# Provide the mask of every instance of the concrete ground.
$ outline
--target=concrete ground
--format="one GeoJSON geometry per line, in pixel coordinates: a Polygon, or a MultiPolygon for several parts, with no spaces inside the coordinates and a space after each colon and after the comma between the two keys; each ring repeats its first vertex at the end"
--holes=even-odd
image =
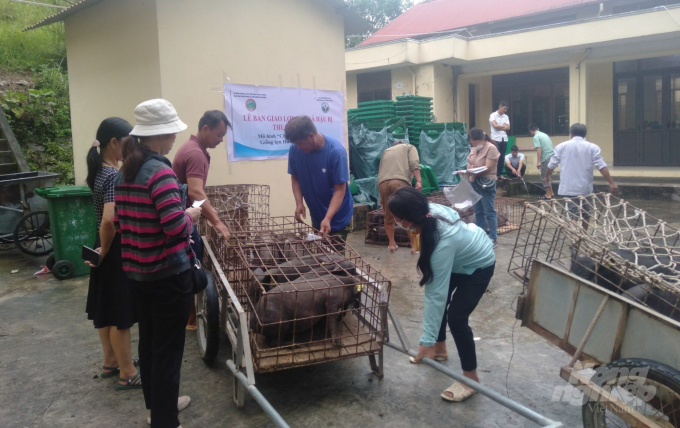
{"type": "MultiPolygon", "coordinates": [[[[0,427],[147,427],[142,391],[115,391],[115,380],[98,378],[102,362],[98,337],[84,313],[87,290],[87,277],[58,282],[50,276],[34,277],[43,260],[24,256],[16,250],[6,248],[0,252],[0,427]]],[[[453,381],[429,367],[412,365],[405,355],[385,347],[385,377],[380,381],[372,375],[367,357],[256,376],[257,386],[290,425],[296,427],[381,427],[532,427],[536,425],[480,395],[458,404],[444,402],[438,395],[453,381]]],[[[506,272],[516,233],[499,236],[497,269],[489,290],[472,316],[471,324],[476,338],[480,377],[483,383],[540,413],[569,427],[581,426],[581,408],[552,399],[555,388],[566,384],[558,375],[560,366],[568,363],[570,356],[514,321],[512,303],[522,287],[506,272]]],[[[191,395],[192,405],[179,416],[184,427],[269,427],[274,425],[249,395],[244,410],[238,411],[231,400],[233,376],[223,363],[230,355],[229,342],[223,337],[217,364],[207,368],[198,355],[195,333],[188,331],[183,365],[181,393],[191,395]]],[[[389,254],[385,247],[363,245],[363,232],[355,232],[347,240],[365,259],[392,280],[391,303],[398,314],[412,344],[416,346],[421,331],[422,294],[415,268],[416,259],[406,247],[389,254]]],[[[648,201],[638,204],[657,217],[677,222],[678,202],[648,201]]],[[[447,340],[451,357],[445,364],[455,370],[461,370],[451,337],[447,340]]],[[[135,348],[137,334],[133,327],[135,348]]]]}

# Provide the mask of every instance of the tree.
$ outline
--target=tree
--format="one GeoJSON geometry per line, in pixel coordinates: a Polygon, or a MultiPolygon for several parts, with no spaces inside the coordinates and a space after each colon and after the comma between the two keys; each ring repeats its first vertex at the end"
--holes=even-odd
{"type": "Polygon", "coordinates": [[[353,47],[361,42],[386,25],[392,20],[400,15],[413,5],[413,0],[345,0],[352,10],[364,18],[372,27],[372,31],[363,34],[347,35],[346,40],[346,47],[353,47]]]}

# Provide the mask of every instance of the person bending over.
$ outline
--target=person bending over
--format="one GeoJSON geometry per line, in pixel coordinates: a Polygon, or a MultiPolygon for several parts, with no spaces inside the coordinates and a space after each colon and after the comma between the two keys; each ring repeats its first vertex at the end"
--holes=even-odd
{"type": "MultiPolygon", "coordinates": [[[[420,235],[421,251],[417,266],[422,276],[420,285],[424,287],[423,332],[420,338],[418,355],[410,361],[418,364],[423,357],[444,361],[448,356],[445,340],[448,326],[455,342],[464,375],[479,383],[474,335],[469,324],[469,318],[487,289],[494,273],[496,259],[492,242],[483,230],[475,225],[463,222],[455,211],[446,206],[430,203],[422,193],[411,187],[403,187],[394,193],[388,203],[397,224],[420,235]]],[[[449,401],[462,401],[473,395],[476,391],[456,381],[440,395],[443,399],[449,401]]]]}

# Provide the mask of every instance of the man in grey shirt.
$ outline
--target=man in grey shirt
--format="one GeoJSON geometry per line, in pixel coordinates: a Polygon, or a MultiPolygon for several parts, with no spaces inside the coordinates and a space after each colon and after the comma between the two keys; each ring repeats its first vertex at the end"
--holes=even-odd
{"type": "MultiPolygon", "coordinates": [[[[558,192],[560,196],[573,197],[584,196],[593,193],[593,167],[597,168],[609,184],[611,193],[616,195],[619,190],[617,185],[612,178],[605,162],[602,158],[600,147],[585,140],[588,128],[583,124],[575,123],[570,128],[570,140],[556,146],[544,178],[544,184],[549,183],[551,174],[557,166],[561,164],[560,181],[558,192]]],[[[592,207],[588,200],[583,200],[583,207],[579,210],[579,199],[574,198],[569,207],[573,220],[579,220],[579,211],[583,218],[583,227],[587,230],[592,207]]]]}

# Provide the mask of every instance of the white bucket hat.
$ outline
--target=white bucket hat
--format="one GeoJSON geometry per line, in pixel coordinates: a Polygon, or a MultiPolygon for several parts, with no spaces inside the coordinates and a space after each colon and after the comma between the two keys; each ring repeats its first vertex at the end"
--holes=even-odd
{"type": "Polygon", "coordinates": [[[162,99],[152,99],[139,104],[135,109],[135,116],[136,124],[130,134],[133,136],[146,137],[159,135],[174,134],[181,132],[187,129],[187,125],[180,120],[174,107],[169,101],[162,99]]]}

